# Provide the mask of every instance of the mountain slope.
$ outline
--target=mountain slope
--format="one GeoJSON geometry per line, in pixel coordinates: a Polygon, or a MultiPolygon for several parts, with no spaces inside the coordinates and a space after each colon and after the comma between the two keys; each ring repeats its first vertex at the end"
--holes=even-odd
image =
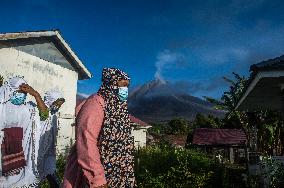
{"type": "Polygon", "coordinates": [[[180,117],[184,118],[188,120],[193,120],[198,113],[204,114],[206,115],[210,114],[218,117],[223,116],[223,112],[216,111],[211,104],[204,100],[190,95],[177,86],[171,83],[158,80],[154,80],[134,89],[129,96],[129,111],[135,116],[147,122],[164,122],[176,117],[180,117]]]}

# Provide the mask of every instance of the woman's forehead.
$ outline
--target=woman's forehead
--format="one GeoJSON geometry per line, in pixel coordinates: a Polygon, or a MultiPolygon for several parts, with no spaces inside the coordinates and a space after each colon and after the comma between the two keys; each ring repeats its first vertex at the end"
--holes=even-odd
{"type": "Polygon", "coordinates": [[[129,84],[129,80],[119,80],[117,84],[119,85],[117,86],[128,86],[129,84]]]}

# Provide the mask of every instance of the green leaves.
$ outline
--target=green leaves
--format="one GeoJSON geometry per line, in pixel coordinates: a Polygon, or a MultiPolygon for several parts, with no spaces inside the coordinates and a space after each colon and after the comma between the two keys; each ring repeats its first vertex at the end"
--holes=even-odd
{"type": "Polygon", "coordinates": [[[168,123],[170,130],[169,130],[171,134],[178,134],[187,133],[188,129],[188,124],[187,120],[180,118],[177,118],[173,119],[168,123]]]}
{"type": "Polygon", "coordinates": [[[170,188],[197,187],[202,187],[209,186],[208,183],[212,180],[215,168],[214,167],[214,162],[204,155],[204,154],[194,150],[182,149],[178,149],[170,147],[162,147],[154,146],[141,149],[140,151],[136,153],[136,159],[139,159],[139,163],[136,163],[136,175],[139,187],[143,188],[149,187],[170,188]]]}
{"type": "Polygon", "coordinates": [[[218,109],[227,111],[229,113],[235,111],[235,107],[236,107],[238,102],[242,95],[245,87],[248,81],[245,77],[233,72],[234,79],[230,79],[226,77],[223,77],[224,80],[230,85],[228,90],[224,92],[224,93],[221,98],[221,100],[217,100],[209,97],[204,97],[207,101],[213,104],[215,104],[215,108],[218,109]]]}
{"type": "Polygon", "coordinates": [[[283,180],[284,174],[284,167],[282,163],[271,157],[262,157],[261,164],[261,173],[266,180],[268,184],[269,187],[274,188],[282,187],[284,182],[283,180]]]}
{"type": "Polygon", "coordinates": [[[193,126],[194,130],[196,128],[219,128],[221,127],[221,123],[220,119],[211,115],[206,116],[201,114],[197,114],[194,121],[193,122],[193,126]]]}

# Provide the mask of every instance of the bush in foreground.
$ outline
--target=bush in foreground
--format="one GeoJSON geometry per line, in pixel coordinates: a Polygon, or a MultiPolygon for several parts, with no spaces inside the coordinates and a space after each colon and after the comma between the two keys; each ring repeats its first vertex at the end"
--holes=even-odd
{"type": "Polygon", "coordinates": [[[136,175],[138,186],[142,188],[147,187],[158,188],[177,187],[175,188],[192,187],[222,187],[219,185],[222,171],[216,163],[210,159],[204,154],[194,150],[182,149],[177,149],[167,146],[154,146],[152,147],[143,148],[136,152],[136,175]]]}
{"type": "MultiPolygon", "coordinates": [[[[135,152],[135,172],[137,183],[139,188],[189,188],[206,187],[211,188],[219,187],[217,188],[226,187],[246,187],[242,183],[242,173],[244,173],[244,169],[238,169],[228,166],[224,166],[207,157],[205,154],[192,149],[178,149],[171,147],[166,144],[162,144],[140,149],[135,152]]],[[[66,161],[66,155],[59,155],[57,159],[57,174],[61,182],[63,178],[66,161]]],[[[47,182],[45,182],[39,187],[45,188],[49,187],[47,182]]]]}

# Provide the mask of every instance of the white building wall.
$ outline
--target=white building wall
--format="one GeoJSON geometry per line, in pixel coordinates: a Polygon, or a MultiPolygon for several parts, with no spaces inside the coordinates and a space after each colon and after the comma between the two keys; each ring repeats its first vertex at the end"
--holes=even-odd
{"type": "Polygon", "coordinates": [[[134,136],[134,140],[135,148],[141,147],[145,147],[146,145],[146,136],[147,130],[145,129],[133,129],[132,132],[132,136],[134,136]]]}
{"type": "MultiPolygon", "coordinates": [[[[4,76],[5,79],[12,74],[14,76],[18,75],[23,76],[26,81],[43,96],[46,91],[54,88],[58,88],[61,92],[62,91],[66,100],[60,111],[61,115],[59,120],[60,126],[58,142],[58,151],[62,151],[65,147],[70,142],[70,138],[74,138],[74,127],[71,127],[71,125],[74,121],[74,117],[76,100],[78,73],[74,71],[67,69],[26,53],[12,48],[0,48],[0,75],[4,76]]],[[[27,99],[34,101],[34,99],[30,97],[27,99]]]]}

